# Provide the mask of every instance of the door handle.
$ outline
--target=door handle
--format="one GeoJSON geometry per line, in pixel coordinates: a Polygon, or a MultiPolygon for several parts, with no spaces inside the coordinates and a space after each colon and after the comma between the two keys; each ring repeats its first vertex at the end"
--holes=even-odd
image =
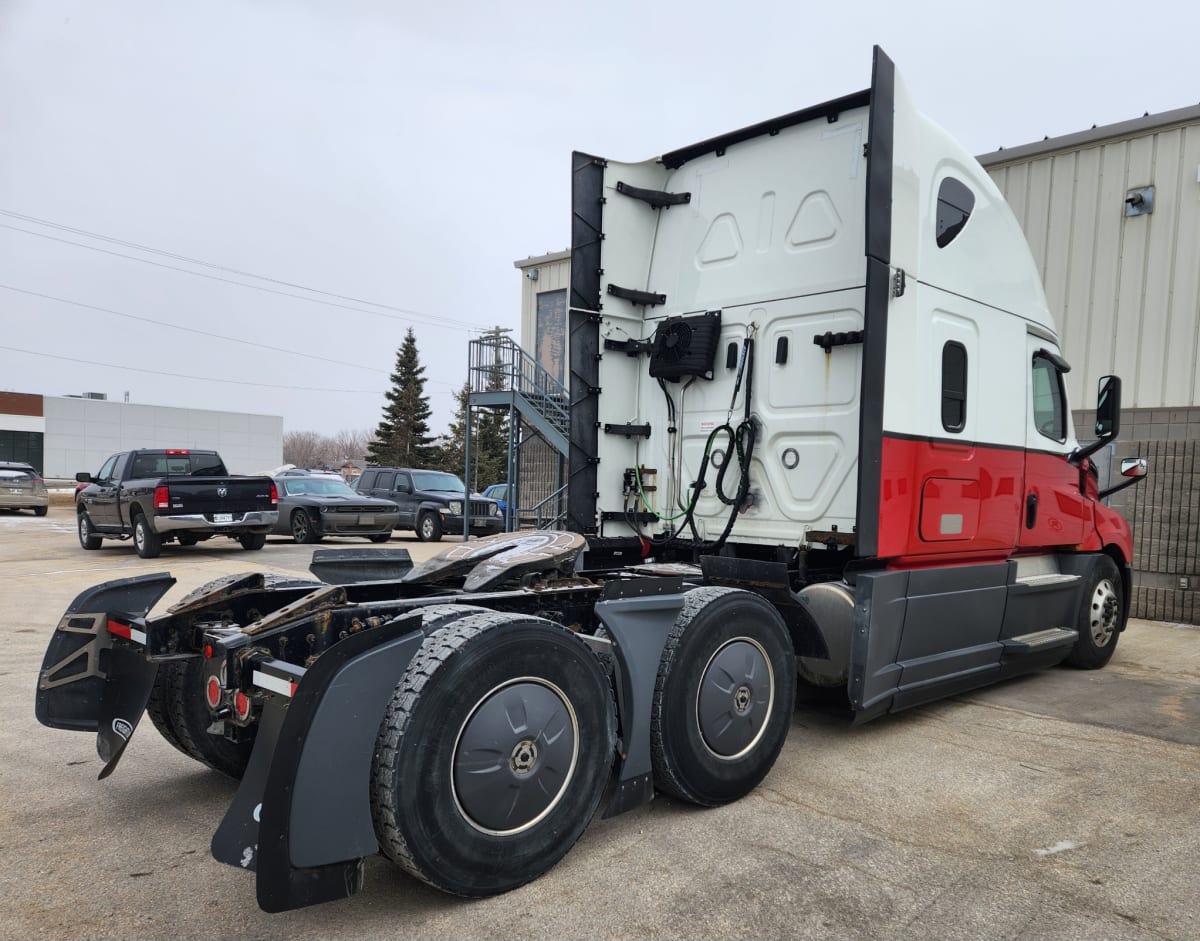
{"type": "Polygon", "coordinates": [[[1038,498],[1037,494],[1032,492],[1027,495],[1025,525],[1027,529],[1033,529],[1037,518],[1038,498]]]}

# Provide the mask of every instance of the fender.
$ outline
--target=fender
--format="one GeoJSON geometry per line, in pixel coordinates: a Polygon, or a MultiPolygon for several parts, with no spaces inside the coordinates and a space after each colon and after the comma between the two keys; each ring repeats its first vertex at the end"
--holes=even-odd
{"type": "Polygon", "coordinates": [[[279,912],[351,896],[361,887],[363,857],[378,852],[371,812],[368,785],[379,722],[400,678],[424,639],[419,611],[378,628],[348,637],[325,652],[301,678],[290,703],[282,696],[269,696],[245,776],[211,844],[212,855],[220,862],[257,871],[257,899],[264,912],[279,912]]]}
{"type": "MultiPolygon", "coordinates": [[[[121,668],[114,671],[109,657],[100,655],[112,649],[112,636],[107,627],[112,614],[129,621],[143,617],[177,581],[168,573],[155,573],[101,583],[79,594],[69,605],[50,639],[40,671],[35,702],[35,714],[40,723],[52,728],[99,732],[102,714],[109,712],[119,703],[127,721],[133,721],[127,713],[133,706],[130,697],[119,694],[121,668]],[[110,683],[115,689],[105,693],[110,683]]],[[[113,741],[100,746],[103,760],[111,761],[113,741]]],[[[127,656],[118,661],[146,682],[127,656]]]]}

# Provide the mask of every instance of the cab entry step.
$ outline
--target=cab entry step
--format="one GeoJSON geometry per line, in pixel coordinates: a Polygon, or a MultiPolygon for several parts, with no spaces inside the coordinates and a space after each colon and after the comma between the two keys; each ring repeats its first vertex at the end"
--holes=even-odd
{"type": "Polygon", "coordinates": [[[1078,630],[1064,628],[1052,628],[1001,640],[1005,657],[1025,655],[1045,652],[1055,648],[1069,646],[1075,643],[1078,636],[1078,630]]]}

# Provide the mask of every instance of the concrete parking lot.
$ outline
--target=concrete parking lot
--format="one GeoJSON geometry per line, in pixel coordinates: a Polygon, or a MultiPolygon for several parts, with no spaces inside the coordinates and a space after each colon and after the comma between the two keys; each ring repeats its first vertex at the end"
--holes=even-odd
{"type": "MultiPolygon", "coordinates": [[[[0,667],[0,833],[0,935],[6,938],[837,938],[1184,938],[1200,936],[1200,627],[1133,621],[1107,670],[1089,673],[1057,669],[854,727],[836,701],[803,702],[779,762],[762,786],[737,804],[705,811],[663,797],[632,813],[594,823],[560,865],[535,883],[498,898],[469,902],[442,895],[404,876],[381,856],[368,861],[364,891],[349,900],[274,916],[257,909],[252,876],[213,861],[208,842],[234,791],[234,783],[188,760],[143,723],[115,775],[100,783],[93,736],[43,728],[33,719],[34,689],[46,641],[72,597],[95,582],[166,570],[179,580],[162,605],[217,575],[254,569],[305,574],[311,550],[274,537],[261,552],[246,552],[229,539],[165,551],[159,560],[139,560],[128,542],[85,553],[76,542],[72,509],[57,505],[46,518],[0,513],[0,634],[6,654],[0,667]]],[[[387,547],[407,547],[418,560],[442,549],[397,536],[387,547]]],[[[365,540],[329,540],[328,545],[369,547],[365,540]]]]}

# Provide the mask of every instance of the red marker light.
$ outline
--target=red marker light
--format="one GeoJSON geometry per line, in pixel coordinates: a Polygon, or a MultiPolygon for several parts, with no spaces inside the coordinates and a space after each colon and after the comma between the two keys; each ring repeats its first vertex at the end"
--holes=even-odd
{"type": "Polygon", "coordinates": [[[205,645],[203,652],[204,658],[211,658],[213,655],[213,649],[211,645],[205,645]]]}
{"type": "Polygon", "coordinates": [[[169,455],[187,455],[190,453],[188,449],[165,449],[165,453],[169,455]]]}
{"type": "Polygon", "coordinates": [[[221,696],[221,685],[216,677],[210,677],[206,686],[206,697],[209,707],[215,709],[220,704],[221,696]]]}
{"type": "Polygon", "coordinates": [[[248,718],[251,710],[251,702],[248,696],[243,692],[239,690],[235,695],[234,702],[235,713],[240,720],[244,720],[248,718]]]}
{"type": "Polygon", "coordinates": [[[107,630],[113,635],[127,639],[131,639],[131,628],[127,625],[110,620],[107,623],[107,630]]]}

